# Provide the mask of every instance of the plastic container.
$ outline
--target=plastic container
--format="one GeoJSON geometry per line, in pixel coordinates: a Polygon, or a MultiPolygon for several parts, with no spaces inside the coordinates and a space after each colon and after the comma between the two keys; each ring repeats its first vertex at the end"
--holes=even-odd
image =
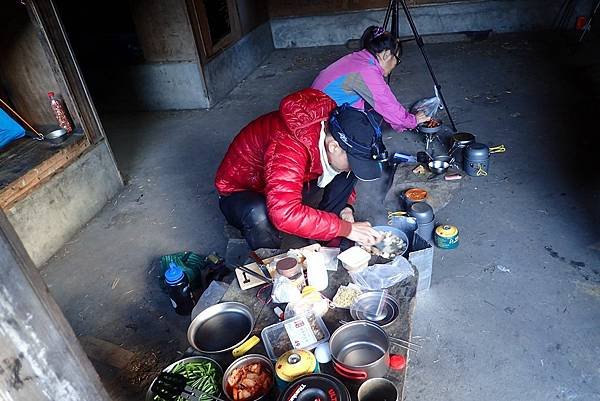
{"type": "Polygon", "coordinates": [[[306,284],[303,271],[301,265],[296,258],[292,257],[286,257],[276,262],[276,270],[278,274],[289,279],[297,288],[301,291],[306,284]]]}
{"type": "Polygon", "coordinates": [[[340,253],[340,249],[338,248],[325,247],[321,247],[318,252],[323,255],[326,269],[329,271],[337,271],[339,262],[337,257],[340,253]]]}
{"type": "Polygon", "coordinates": [[[178,267],[175,263],[171,262],[169,265],[169,269],[165,272],[165,282],[167,286],[171,303],[177,314],[184,315],[190,315],[194,306],[194,301],[192,298],[188,280],[182,269],[178,267]]]}
{"type": "Polygon", "coordinates": [[[306,254],[306,261],[305,261],[307,272],[307,276],[308,286],[314,287],[317,291],[321,291],[325,290],[328,286],[328,275],[327,270],[325,264],[325,260],[324,255],[318,252],[312,252],[306,254]]]}
{"type": "Polygon", "coordinates": [[[344,268],[349,271],[356,271],[361,269],[367,267],[371,257],[371,254],[358,246],[354,246],[344,251],[338,255],[338,259],[341,261],[344,268]]]}
{"type": "Polygon", "coordinates": [[[48,92],[48,96],[50,101],[51,108],[60,127],[64,129],[70,134],[73,130],[73,126],[63,101],[59,96],[56,96],[54,92],[48,92]]]}
{"type": "Polygon", "coordinates": [[[330,334],[324,322],[319,316],[310,313],[308,314],[295,316],[270,326],[265,327],[261,333],[261,337],[268,356],[271,360],[275,361],[283,354],[293,349],[299,349],[312,350],[318,345],[329,340],[330,334]]]}

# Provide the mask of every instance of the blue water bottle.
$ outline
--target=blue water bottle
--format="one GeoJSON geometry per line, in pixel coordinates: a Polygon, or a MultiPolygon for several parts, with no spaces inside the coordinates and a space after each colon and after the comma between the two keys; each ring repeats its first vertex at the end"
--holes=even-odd
{"type": "Polygon", "coordinates": [[[171,262],[169,265],[169,269],[165,272],[165,282],[168,288],[169,295],[172,305],[175,309],[176,313],[182,315],[190,315],[194,306],[194,302],[192,298],[188,280],[184,272],[175,263],[171,262]]]}

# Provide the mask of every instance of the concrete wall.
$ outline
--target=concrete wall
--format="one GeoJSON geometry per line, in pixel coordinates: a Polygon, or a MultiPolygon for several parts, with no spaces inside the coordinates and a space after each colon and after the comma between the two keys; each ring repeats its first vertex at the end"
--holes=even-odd
{"type": "Polygon", "coordinates": [[[131,66],[128,71],[128,77],[133,94],[133,99],[127,99],[124,109],[149,110],[163,110],[208,108],[209,101],[198,57],[196,45],[189,18],[185,0],[131,0],[132,16],[136,27],[136,31],[147,63],[131,66]]]}
{"type": "Polygon", "coordinates": [[[129,67],[129,78],[134,97],[135,108],[139,110],[175,110],[205,108],[209,108],[209,102],[201,70],[197,62],[166,62],[162,63],[148,63],[129,67]]]}
{"type": "Polygon", "coordinates": [[[47,182],[37,187],[34,192],[7,211],[7,216],[36,266],[40,266],[56,252],[118,192],[123,185],[106,143],[100,142],[76,161],[54,176],[47,182]]]}
{"type": "Polygon", "coordinates": [[[237,42],[209,61],[204,67],[204,76],[207,88],[211,106],[215,104],[225,97],[236,85],[258,67],[263,60],[273,51],[272,35],[269,23],[265,23],[244,36],[237,42]]]}
{"type": "MultiPolygon", "coordinates": [[[[421,35],[454,33],[466,31],[475,31],[492,30],[496,32],[507,32],[537,30],[550,28],[562,1],[534,0],[484,0],[480,1],[468,1],[422,5],[411,7],[411,14],[421,35]]],[[[271,19],[271,27],[275,48],[305,47],[344,44],[350,39],[358,39],[366,27],[372,25],[382,25],[386,10],[366,10],[355,12],[339,13],[327,15],[271,19]]],[[[400,36],[413,36],[403,13],[401,11],[400,36]]]]}

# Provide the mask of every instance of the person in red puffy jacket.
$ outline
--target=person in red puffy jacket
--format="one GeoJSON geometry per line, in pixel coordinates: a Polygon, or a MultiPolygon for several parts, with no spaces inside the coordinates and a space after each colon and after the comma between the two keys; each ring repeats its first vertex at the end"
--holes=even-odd
{"type": "Polygon", "coordinates": [[[220,208],[229,223],[240,230],[251,248],[279,248],[283,233],[303,238],[326,241],[339,237],[366,244],[375,244],[381,236],[368,222],[355,222],[352,207],[355,197],[354,187],[358,179],[373,180],[381,176],[382,164],[373,158],[373,149],[380,149],[384,146],[380,140],[375,147],[376,138],[373,123],[363,111],[344,106],[337,108],[335,102],[325,94],[315,89],[305,89],[288,95],[281,101],[279,110],[263,115],[244,127],[234,139],[216,173],[215,185],[218,191],[220,208]],[[315,205],[307,205],[307,198],[321,197],[315,205]]]}

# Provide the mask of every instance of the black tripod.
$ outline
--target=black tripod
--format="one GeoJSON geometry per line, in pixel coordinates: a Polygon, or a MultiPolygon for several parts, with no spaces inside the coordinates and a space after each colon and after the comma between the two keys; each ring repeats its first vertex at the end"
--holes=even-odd
{"type": "Polygon", "coordinates": [[[453,132],[457,132],[457,129],[448,108],[439,83],[435,75],[425,50],[423,41],[417,30],[416,26],[408,8],[404,0],[390,0],[387,9],[383,25],[383,27],[386,31],[391,16],[391,29],[390,31],[394,37],[399,38],[399,19],[400,15],[399,8],[401,4],[409,24],[413,33],[414,38],[421,52],[438,93],[449,119],[453,132]]]}

